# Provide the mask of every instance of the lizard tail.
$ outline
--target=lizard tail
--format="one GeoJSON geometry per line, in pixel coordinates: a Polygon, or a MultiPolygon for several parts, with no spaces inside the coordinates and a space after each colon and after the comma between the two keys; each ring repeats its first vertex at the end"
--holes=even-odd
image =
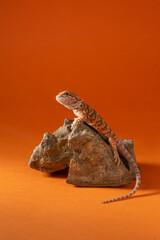
{"type": "Polygon", "coordinates": [[[136,176],[136,184],[133,190],[133,191],[126,195],[116,198],[102,202],[103,203],[108,203],[124,199],[129,197],[136,193],[139,188],[141,181],[141,177],[140,172],[135,160],[132,155],[131,155],[120,141],[118,138],[117,143],[117,147],[119,151],[128,161],[130,165],[131,165],[135,172],[136,176]]]}
{"type": "Polygon", "coordinates": [[[138,190],[140,185],[141,179],[140,175],[136,175],[136,183],[135,187],[132,192],[126,195],[109,200],[101,202],[103,203],[108,203],[120,200],[130,197],[134,194],[135,194],[137,190],[138,190]]]}

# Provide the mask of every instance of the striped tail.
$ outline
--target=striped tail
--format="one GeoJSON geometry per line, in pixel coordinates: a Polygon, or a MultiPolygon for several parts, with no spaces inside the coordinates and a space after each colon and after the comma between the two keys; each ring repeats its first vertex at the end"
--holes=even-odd
{"type": "Polygon", "coordinates": [[[136,184],[133,190],[133,191],[126,195],[116,198],[102,202],[103,203],[108,203],[124,199],[129,197],[136,193],[139,188],[141,181],[141,177],[139,169],[134,158],[133,157],[127,150],[118,138],[117,141],[117,147],[119,151],[126,159],[130,164],[134,170],[136,175],[136,184]]]}

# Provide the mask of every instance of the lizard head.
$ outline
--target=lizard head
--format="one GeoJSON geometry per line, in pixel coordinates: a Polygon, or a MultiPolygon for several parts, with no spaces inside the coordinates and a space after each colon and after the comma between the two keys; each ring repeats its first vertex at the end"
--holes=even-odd
{"type": "Polygon", "coordinates": [[[56,100],[61,104],[70,109],[75,110],[80,107],[83,101],[83,100],[79,98],[79,96],[67,90],[62,92],[61,92],[56,96],[56,100]]]}

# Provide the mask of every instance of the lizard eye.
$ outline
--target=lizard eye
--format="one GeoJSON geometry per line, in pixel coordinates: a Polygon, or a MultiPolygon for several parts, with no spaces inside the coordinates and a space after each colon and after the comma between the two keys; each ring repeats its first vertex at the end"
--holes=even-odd
{"type": "Polygon", "coordinates": [[[68,92],[66,92],[65,95],[68,95],[68,92]]]}

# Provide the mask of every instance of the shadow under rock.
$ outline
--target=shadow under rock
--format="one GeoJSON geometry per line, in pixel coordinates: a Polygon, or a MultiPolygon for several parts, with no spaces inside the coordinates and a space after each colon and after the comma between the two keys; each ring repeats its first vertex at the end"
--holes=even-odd
{"type": "MultiPolygon", "coordinates": [[[[138,195],[134,195],[130,198],[126,198],[129,200],[130,200],[133,198],[148,197],[146,196],[156,195],[160,194],[160,165],[156,164],[148,163],[144,163],[142,164],[138,164],[139,167],[140,165],[141,176],[142,178],[140,188],[142,190],[151,190],[151,192],[149,193],[138,195]]],[[[44,175],[45,177],[54,178],[62,178],[67,179],[68,171],[68,169],[63,169],[65,170],[58,171],[50,174],[46,174],[44,175]]],[[[124,188],[132,190],[133,189],[135,185],[135,181],[134,180],[132,184],[128,184],[125,186],[121,186],[117,188],[124,188]]]]}
{"type": "Polygon", "coordinates": [[[68,173],[68,168],[63,170],[62,170],[51,173],[48,173],[44,175],[45,177],[52,178],[62,178],[67,179],[68,173]]]}

